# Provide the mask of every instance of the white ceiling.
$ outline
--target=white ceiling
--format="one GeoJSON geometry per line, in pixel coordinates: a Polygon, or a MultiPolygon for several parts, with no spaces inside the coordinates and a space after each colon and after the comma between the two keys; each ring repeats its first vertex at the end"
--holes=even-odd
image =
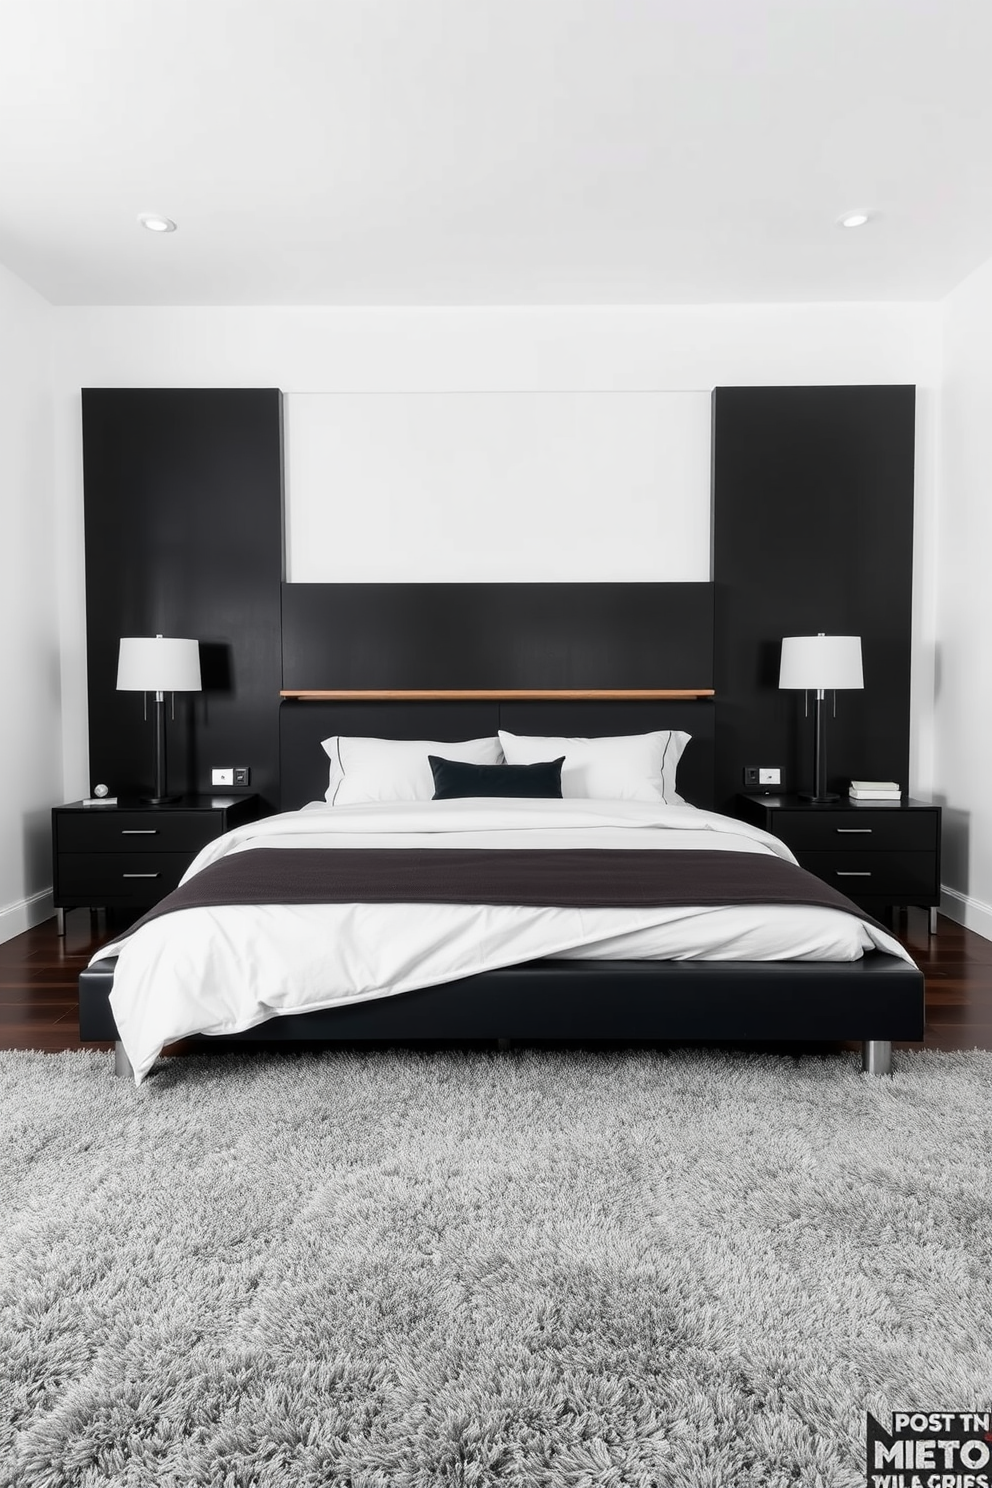
{"type": "Polygon", "coordinates": [[[935,299],[992,254],[992,4],[984,0],[87,0],[0,0],[0,260],[56,304],[541,304],[935,299]],[[167,237],[140,229],[135,216],[151,209],[174,217],[180,229],[167,237]],[[878,218],[854,232],[835,225],[840,213],[863,205],[878,218]]]}

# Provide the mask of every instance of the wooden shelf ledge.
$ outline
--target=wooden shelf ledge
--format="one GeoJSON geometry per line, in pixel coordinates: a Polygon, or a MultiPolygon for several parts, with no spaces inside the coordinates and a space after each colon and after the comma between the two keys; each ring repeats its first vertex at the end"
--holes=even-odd
{"type": "Polygon", "coordinates": [[[418,689],[386,690],[282,690],[279,697],[300,700],[361,701],[488,700],[690,700],[714,697],[714,689],[480,689],[458,690],[418,689]]]}

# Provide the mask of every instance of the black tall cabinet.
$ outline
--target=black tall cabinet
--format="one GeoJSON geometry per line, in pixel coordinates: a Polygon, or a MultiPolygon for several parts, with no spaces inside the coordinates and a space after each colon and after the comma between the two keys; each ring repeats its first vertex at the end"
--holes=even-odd
{"type": "Polygon", "coordinates": [[[120,636],[158,634],[196,638],[200,643],[203,692],[176,697],[176,719],[168,724],[169,790],[187,793],[211,792],[211,767],[249,766],[252,788],[269,807],[278,803],[278,693],[281,685],[280,588],[283,574],[281,393],[277,390],[171,389],[87,389],[82,392],[90,786],[102,780],[121,798],[147,791],[153,779],[154,723],[143,723],[141,695],[115,690],[120,636]]]}
{"type": "Polygon", "coordinates": [[[863,640],[864,690],[837,693],[837,717],[828,716],[826,758],[829,787],[846,792],[850,778],[893,779],[908,790],[910,724],[915,388],[900,385],[718,388],[713,395],[713,562],[715,586],[715,685],[717,700],[717,809],[727,810],[743,785],[743,766],[786,766],[789,788],[810,789],[812,770],[812,717],[803,719],[803,694],[777,688],[781,641],[787,634],[857,634],[863,640]]]}

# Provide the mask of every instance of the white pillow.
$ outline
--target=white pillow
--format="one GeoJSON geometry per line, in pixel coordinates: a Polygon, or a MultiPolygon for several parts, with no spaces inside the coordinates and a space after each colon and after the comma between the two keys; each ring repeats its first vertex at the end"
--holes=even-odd
{"type": "Polygon", "coordinates": [[[565,756],[561,777],[563,797],[624,800],[663,801],[669,804],[685,804],[676,791],[676,767],[692,735],[682,731],[665,730],[637,735],[590,738],[519,736],[500,729],[499,738],[507,764],[530,764],[565,756]]]}
{"type": "Polygon", "coordinates": [[[328,787],[324,797],[330,804],[341,806],[374,802],[429,801],[433,799],[435,787],[428,756],[432,754],[456,761],[492,765],[503,763],[503,752],[496,736],[455,742],[422,740],[412,741],[367,737],[331,736],[321,742],[331,761],[328,787]]]}

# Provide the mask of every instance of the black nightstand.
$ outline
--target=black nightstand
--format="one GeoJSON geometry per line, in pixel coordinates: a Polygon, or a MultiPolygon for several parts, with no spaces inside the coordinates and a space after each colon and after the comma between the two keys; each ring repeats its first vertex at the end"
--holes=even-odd
{"type": "Polygon", "coordinates": [[[160,807],[127,802],[112,806],[85,806],[79,802],[52,808],[54,903],[58,913],[58,934],[65,934],[65,911],[77,907],[102,907],[139,913],[152,906],[176,885],[195,855],[205,844],[235,827],[258,818],[260,801],[256,795],[231,797],[191,795],[160,807]]]}
{"type": "Polygon", "coordinates": [[[795,795],[761,796],[738,795],[736,812],[741,818],[778,836],[793,850],[800,865],[840,890],[874,916],[890,906],[914,904],[929,907],[930,933],[935,933],[940,890],[941,807],[905,798],[897,802],[855,802],[845,799],[825,805],[814,804],[795,795]]]}

